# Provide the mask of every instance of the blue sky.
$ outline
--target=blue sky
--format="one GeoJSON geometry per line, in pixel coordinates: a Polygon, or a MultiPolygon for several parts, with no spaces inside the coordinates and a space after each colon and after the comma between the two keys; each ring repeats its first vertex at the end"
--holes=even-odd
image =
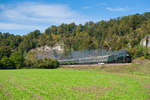
{"type": "Polygon", "coordinates": [[[128,15],[133,14],[139,13],[141,14],[145,12],[150,12],[150,0],[0,0],[0,32],[8,32],[16,34],[23,34],[28,33],[36,29],[38,29],[42,32],[48,27],[52,25],[59,25],[63,23],[69,23],[74,22],[77,24],[83,24],[87,21],[92,21],[97,22],[101,20],[109,20],[110,18],[114,18],[128,15]]]}

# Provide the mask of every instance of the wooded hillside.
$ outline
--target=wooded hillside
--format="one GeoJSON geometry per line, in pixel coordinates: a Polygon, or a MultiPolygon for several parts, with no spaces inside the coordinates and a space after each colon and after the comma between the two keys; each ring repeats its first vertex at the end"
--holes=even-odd
{"type": "Polygon", "coordinates": [[[80,25],[76,25],[75,23],[66,24],[62,24],[58,26],[54,25],[48,28],[42,33],[38,30],[36,30],[27,34],[23,36],[14,35],[10,33],[0,33],[0,49],[4,48],[9,47],[11,52],[20,51],[23,53],[26,53],[31,49],[42,46],[47,45],[52,46],[59,42],[63,42],[65,47],[65,51],[67,52],[75,50],[94,49],[105,47],[107,47],[107,49],[114,50],[124,49],[128,49],[130,53],[134,56],[138,56],[140,55],[135,54],[140,52],[144,55],[146,51],[144,47],[143,49],[140,45],[139,47],[140,42],[145,36],[149,34],[150,36],[150,12],[147,12],[143,14],[138,14],[121,17],[120,17],[106,21],[103,20],[99,22],[95,23],[91,21],[87,22],[83,25],[79,24],[80,25]]]}

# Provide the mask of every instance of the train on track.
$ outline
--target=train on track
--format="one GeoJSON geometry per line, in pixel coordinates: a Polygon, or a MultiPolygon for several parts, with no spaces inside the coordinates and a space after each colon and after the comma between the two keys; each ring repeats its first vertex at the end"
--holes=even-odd
{"type": "Polygon", "coordinates": [[[89,51],[79,51],[81,52],[77,51],[73,52],[70,53],[70,57],[69,57],[66,59],[62,59],[58,60],[61,65],[69,65],[84,64],[95,64],[110,63],[131,63],[132,60],[130,55],[129,54],[127,50],[114,51],[114,52],[103,50],[89,50],[91,51],[87,50],[89,51]]]}

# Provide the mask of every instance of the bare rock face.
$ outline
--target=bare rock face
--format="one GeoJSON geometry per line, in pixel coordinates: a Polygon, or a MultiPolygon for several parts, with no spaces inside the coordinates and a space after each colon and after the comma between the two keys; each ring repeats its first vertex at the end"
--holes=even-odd
{"type": "Polygon", "coordinates": [[[49,58],[56,59],[60,59],[62,54],[64,53],[64,45],[62,44],[56,44],[55,46],[51,47],[46,45],[35,49],[33,49],[29,52],[32,52],[34,55],[34,57],[35,55],[37,59],[49,58]]]}
{"type": "Polygon", "coordinates": [[[147,36],[143,39],[141,40],[140,45],[148,47],[150,47],[150,35],[147,36]]]}

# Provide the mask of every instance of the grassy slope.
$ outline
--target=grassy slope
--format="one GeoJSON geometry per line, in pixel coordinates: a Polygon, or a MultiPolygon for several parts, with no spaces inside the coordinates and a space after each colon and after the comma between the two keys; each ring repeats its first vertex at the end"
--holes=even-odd
{"type": "Polygon", "coordinates": [[[45,69],[34,69],[12,70],[0,70],[0,100],[101,100],[149,100],[150,98],[150,62],[147,62],[143,64],[133,64],[129,66],[114,66],[108,67],[104,66],[100,67],[94,67],[94,69],[86,70],[82,70],[62,69],[47,70],[45,69]]]}

